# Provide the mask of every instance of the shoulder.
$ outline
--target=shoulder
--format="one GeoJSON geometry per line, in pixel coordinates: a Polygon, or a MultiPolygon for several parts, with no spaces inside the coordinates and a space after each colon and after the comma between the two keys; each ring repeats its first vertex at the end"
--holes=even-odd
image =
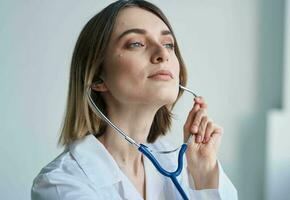
{"type": "MultiPolygon", "coordinates": [[[[31,196],[32,200],[41,200],[62,199],[66,199],[62,196],[69,191],[73,195],[70,191],[79,191],[81,190],[85,192],[83,193],[90,194],[92,191],[89,186],[88,179],[86,179],[85,175],[79,167],[77,163],[70,153],[69,151],[65,151],[56,158],[44,167],[42,169],[33,181],[33,184],[31,190],[31,196]]],[[[76,198],[70,198],[73,199],[78,199],[76,198]]]]}
{"type": "Polygon", "coordinates": [[[48,177],[53,178],[56,176],[63,175],[67,175],[67,176],[71,175],[73,176],[77,176],[80,178],[85,177],[84,174],[73,156],[72,155],[68,150],[66,150],[58,156],[44,167],[41,170],[35,179],[36,180],[37,180],[41,177],[45,176],[48,177]]]}

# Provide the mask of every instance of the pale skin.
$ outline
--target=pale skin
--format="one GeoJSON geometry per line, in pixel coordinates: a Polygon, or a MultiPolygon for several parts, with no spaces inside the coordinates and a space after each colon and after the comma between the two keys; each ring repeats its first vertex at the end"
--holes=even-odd
{"type": "MultiPolygon", "coordinates": [[[[174,40],[171,34],[168,34],[169,29],[163,21],[152,13],[137,7],[123,9],[118,15],[116,24],[113,30],[106,54],[102,75],[103,83],[94,84],[92,88],[101,93],[107,105],[108,117],[132,138],[139,143],[145,143],[154,117],[159,108],[165,105],[170,105],[176,100],[178,92],[179,76],[179,63],[174,51],[173,46],[174,40]],[[149,77],[155,72],[159,70],[169,70],[172,74],[171,78],[161,76],[149,77]],[[135,30],[118,38],[124,32],[135,28],[135,30]]],[[[195,139],[189,147],[186,153],[186,157],[188,162],[188,170],[195,182],[196,189],[201,189],[218,188],[218,172],[216,155],[220,144],[222,130],[212,120],[208,118],[206,112],[207,106],[203,98],[199,97],[194,100],[193,106],[184,125],[183,135],[185,141],[189,136],[189,134],[194,134],[195,139]]],[[[126,141],[121,139],[109,126],[105,134],[99,138],[101,142],[107,149],[116,161],[120,168],[128,177],[144,199],[146,199],[146,187],[145,174],[142,154],[126,141]]]]}

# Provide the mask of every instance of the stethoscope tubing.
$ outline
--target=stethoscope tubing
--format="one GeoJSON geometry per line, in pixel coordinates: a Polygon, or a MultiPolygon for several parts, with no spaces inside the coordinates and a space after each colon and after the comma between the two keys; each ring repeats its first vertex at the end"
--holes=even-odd
{"type": "Polygon", "coordinates": [[[176,170],[172,172],[170,172],[164,169],[159,163],[150,151],[149,151],[147,146],[143,144],[140,144],[140,147],[137,149],[141,152],[146,156],[160,173],[165,176],[170,178],[173,183],[184,200],[188,200],[188,198],[185,192],[179,183],[177,179],[177,175],[178,177],[182,171],[183,165],[183,156],[186,151],[187,147],[187,144],[182,144],[181,148],[178,155],[178,165],[176,170]]]}
{"type": "MultiPolygon", "coordinates": [[[[179,151],[178,158],[178,165],[176,170],[171,172],[168,171],[163,168],[149,150],[147,146],[143,144],[139,144],[136,142],[131,138],[123,131],[119,128],[106,117],[101,111],[95,103],[91,97],[91,87],[88,87],[87,92],[86,90],[88,101],[88,102],[94,112],[118,133],[131,144],[137,148],[144,155],[148,158],[158,171],[158,172],[167,177],[170,178],[173,183],[184,200],[188,200],[188,198],[185,192],[181,186],[177,179],[177,175],[178,177],[182,171],[183,167],[183,156],[186,151],[187,147],[187,143],[182,144],[182,145],[179,151]]],[[[196,97],[195,93],[191,90],[183,86],[179,85],[180,88],[192,94],[196,97]]],[[[191,141],[192,136],[191,136],[188,141],[191,141]]]]}

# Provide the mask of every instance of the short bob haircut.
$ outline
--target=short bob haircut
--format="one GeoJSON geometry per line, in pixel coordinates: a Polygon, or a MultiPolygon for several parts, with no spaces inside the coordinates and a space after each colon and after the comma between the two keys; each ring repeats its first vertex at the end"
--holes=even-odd
{"type": "MultiPolygon", "coordinates": [[[[99,118],[90,108],[86,98],[86,89],[99,79],[98,78],[101,72],[107,46],[109,42],[116,19],[120,10],[130,7],[138,7],[153,13],[157,16],[167,25],[173,36],[175,44],[175,53],[179,62],[180,70],[179,83],[186,86],[187,77],[185,65],[180,53],[174,33],[168,20],[161,10],[153,4],[143,0],[120,0],[110,4],[89,20],[82,30],[79,36],[72,56],[69,83],[69,87],[66,110],[61,129],[61,134],[58,143],[66,147],[76,140],[84,137],[89,134],[93,134],[98,137],[104,134],[107,126],[104,121],[99,118]]],[[[171,105],[161,107],[156,113],[153,120],[147,140],[147,142],[152,143],[161,135],[165,135],[171,126],[172,113],[171,111],[176,102],[182,94],[182,90],[180,90],[176,101],[171,105]]],[[[92,95],[95,103],[106,116],[106,103],[98,92],[93,91],[92,95]]]]}

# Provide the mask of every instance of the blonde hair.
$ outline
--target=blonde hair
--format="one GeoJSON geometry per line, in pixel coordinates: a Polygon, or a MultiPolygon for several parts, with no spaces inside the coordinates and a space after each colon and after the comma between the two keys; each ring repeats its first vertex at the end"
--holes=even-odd
{"type": "MultiPolygon", "coordinates": [[[[180,74],[179,78],[180,84],[185,86],[187,81],[185,65],[181,56],[174,33],[167,19],[160,9],[154,5],[143,0],[119,0],[107,6],[87,22],[79,35],[73,54],[71,63],[69,83],[69,89],[67,99],[67,103],[65,115],[61,130],[61,134],[58,143],[62,145],[67,146],[77,139],[80,139],[91,133],[93,133],[99,136],[105,133],[107,125],[98,117],[94,113],[90,108],[86,98],[86,88],[97,80],[101,72],[107,46],[119,11],[126,7],[138,7],[150,11],[164,21],[170,30],[174,38],[175,44],[175,53],[179,61],[180,67],[180,74]]],[[[170,128],[172,115],[171,110],[175,103],[169,108],[164,106],[159,109],[155,115],[147,140],[147,142],[153,143],[160,135],[165,135],[170,128]]],[[[106,116],[106,105],[100,93],[94,92],[92,96],[95,103],[106,116]]],[[[176,102],[183,92],[180,90],[176,102]]]]}

